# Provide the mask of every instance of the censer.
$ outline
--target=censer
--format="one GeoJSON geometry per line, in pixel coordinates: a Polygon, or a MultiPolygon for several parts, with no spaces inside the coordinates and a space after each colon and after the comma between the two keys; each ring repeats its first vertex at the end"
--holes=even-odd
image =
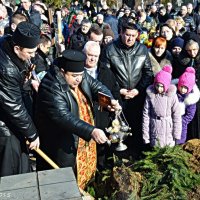
{"type": "Polygon", "coordinates": [[[118,143],[117,147],[114,149],[117,151],[123,151],[127,149],[127,147],[123,142],[128,136],[132,136],[131,129],[129,126],[128,122],[126,120],[122,110],[119,110],[115,112],[115,118],[112,122],[112,125],[110,127],[106,128],[107,133],[109,133],[109,139],[107,143],[110,145],[112,144],[110,143],[118,143]]]}

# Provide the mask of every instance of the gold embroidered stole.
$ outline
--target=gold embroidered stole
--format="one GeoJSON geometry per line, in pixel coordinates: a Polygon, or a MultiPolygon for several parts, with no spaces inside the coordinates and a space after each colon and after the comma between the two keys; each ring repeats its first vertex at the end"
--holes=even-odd
{"type": "MultiPolygon", "coordinates": [[[[96,142],[92,139],[88,142],[79,137],[76,160],[77,176],[77,180],[78,186],[82,189],[84,189],[88,182],[94,177],[96,170],[97,155],[96,148],[96,142]]],[[[79,111],[80,119],[92,125],[94,125],[94,121],[92,112],[91,107],[81,90],[78,87],[75,91],[71,90],[75,97],[77,101],[79,107],[79,111]]]]}

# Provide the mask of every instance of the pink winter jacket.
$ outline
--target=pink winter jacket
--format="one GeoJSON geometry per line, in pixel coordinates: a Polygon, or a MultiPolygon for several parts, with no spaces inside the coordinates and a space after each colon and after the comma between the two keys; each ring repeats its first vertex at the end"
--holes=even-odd
{"type": "Polygon", "coordinates": [[[175,144],[175,140],[180,139],[181,137],[182,128],[181,113],[180,111],[178,98],[176,94],[176,87],[173,85],[171,85],[165,94],[156,94],[155,91],[153,84],[147,88],[147,96],[145,102],[143,113],[143,139],[145,144],[146,144],[150,143],[151,146],[160,145],[160,147],[163,147],[167,145],[172,146],[176,145],[175,144]]]}

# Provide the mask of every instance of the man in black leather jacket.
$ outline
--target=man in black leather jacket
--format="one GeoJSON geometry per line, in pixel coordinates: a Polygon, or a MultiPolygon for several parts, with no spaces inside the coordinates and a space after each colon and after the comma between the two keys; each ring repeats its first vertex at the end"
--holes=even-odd
{"type": "MultiPolygon", "coordinates": [[[[80,111],[81,109],[77,100],[78,92],[76,91],[82,91],[82,100],[84,103],[84,107],[90,106],[94,115],[93,106],[93,101],[98,99],[98,92],[102,92],[112,97],[112,107],[108,107],[112,111],[120,107],[117,101],[113,99],[113,97],[109,90],[99,81],[94,79],[84,71],[84,66],[85,56],[83,53],[76,50],[65,50],[62,57],[57,58],[56,63],[57,66],[52,66],[49,71],[45,76],[40,84],[36,106],[36,124],[39,131],[41,142],[41,148],[57,163],[59,167],[75,167],[79,137],[88,142],[92,139],[99,144],[103,144],[108,140],[103,130],[97,128],[81,119],[80,111]]],[[[37,161],[37,170],[43,170],[51,168],[42,159],[38,158],[37,161]]]]}
{"type": "Polygon", "coordinates": [[[105,50],[102,61],[112,70],[115,75],[120,87],[120,93],[123,99],[123,108],[127,119],[132,129],[133,135],[132,139],[130,138],[128,142],[129,150],[131,155],[138,157],[142,149],[143,142],[142,141],[142,133],[141,129],[142,125],[142,116],[143,104],[146,93],[145,91],[146,87],[150,85],[152,81],[153,74],[148,52],[147,48],[142,44],[136,41],[138,34],[138,27],[134,24],[130,22],[125,22],[122,27],[122,30],[119,38],[108,46],[105,50]]]}
{"type": "Polygon", "coordinates": [[[29,140],[30,144],[29,148],[31,149],[39,147],[39,138],[36,129],[28,112],[25,106],[25,102],[23,97],[24,91],[24,84],[29,82],[25,77],[27,70],[27,61],[35,55],[40,35],[40,31],[37,26],[26,22],[21,22],[17,27],[17,28],[12,36],[5,37],[1,42],[0,47],[0,177],[4,176],[30,172],[30,167],[28,163],[28,151],[25,143],[25,139],[29,140]]]}

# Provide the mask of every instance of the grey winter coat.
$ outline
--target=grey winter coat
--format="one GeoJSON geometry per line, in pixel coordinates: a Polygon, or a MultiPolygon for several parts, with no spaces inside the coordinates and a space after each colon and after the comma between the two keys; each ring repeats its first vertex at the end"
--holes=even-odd
{"type": "Polygon", "coordinates": [[[181,115],[180,111],[178,98],[176,94],[176,87],[173,85],[171,85],[165,94],[156,94],[153,84],[147,88],[147,96],[145,102],[143,113],[143,139],[145,144],[151,143],[150,144],[151,146],[160,145],[160,147],[163,147],[167,145],[172,146],[176,145],[175,144],[175,140],[180,139],[181,135],[182,127],[181,115]]]}

